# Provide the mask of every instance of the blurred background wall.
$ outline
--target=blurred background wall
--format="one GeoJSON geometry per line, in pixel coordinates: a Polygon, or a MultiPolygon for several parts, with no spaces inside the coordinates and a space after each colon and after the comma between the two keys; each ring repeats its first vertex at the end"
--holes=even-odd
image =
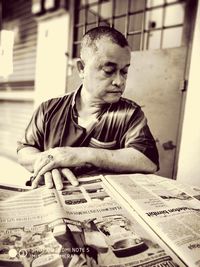
{"type": "MultiPolygon", "coordinates": [[[[182,149],[190,139],[194,131],[200,132],[195,126],[185,120],[186,116],[191,112],[193,98],[198,96],[194,93],[191,99],[186,101],[189,87],[191,93],[196,92],[197,84],[193,82],[190,87],[190,79],[196,55],[193,49],[198,39],[194,33],[198,31],[199,8],[197,0],[88,0],[75,1],[71,0],[0,0],[0,154],[16,162],[16,143],[21,137],[33,111],[40,102],[76,89],[80,82],[76,69],[76,59],[79,55],[81,38],[86,31],[98,25],[106,25],[113,26],[126,35],[132,50],[132,63],[129,73],[125,95],[139,103],[144,110],[149,122],[150,127],[156,139],[160,157],[160,170],[158,174],[168,177],[181,180],[185,173],[190,171],[193,178],[191,182],[199,184],[197,175],[200,171],[198,164],[192,160],[185,165],[187,151],[182,149]],[[182,137],[183,121],[184,128],[191,127],[191,136],[182,137]],[[192,174],[195,167],[194,176],[192,174]]],[[[200,151],[200,140],[196,137],[192,148],[196,156],[200,151]]]]}

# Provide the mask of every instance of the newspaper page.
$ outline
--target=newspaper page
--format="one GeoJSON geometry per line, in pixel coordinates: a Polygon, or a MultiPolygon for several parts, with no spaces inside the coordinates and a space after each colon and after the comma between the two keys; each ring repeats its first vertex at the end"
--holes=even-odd
{"type": "Polygon", "coordinates": [[[1,198],[0,205],[0,266],[54,266],[58,267],[65,266],[120,266],[145,266],[143,267],[151,266],[158,267],[165,266],[170,267],[183,266],[178,260],[173,258],[169,253],[160,246],[157,238],[153,232],[147,230],[140,218],[135,213],[133,218],[122,206],[115,202],[103,185],[100,176],[79,179],[80,186],[74,187],[66,183],[64,190],[60,191],[43,187],[33,190],[29,190],[3,186],[0,187],[1,198]]]}
{"type": "Polygon", "coordinates": [[[149,225],[180,257],[188,266],[200,266],[200,211],[199,192],[197,187],[192,187],[184,185],[180,186],[180,184],[173,180],[153,175],[148,175],[136,174],[134,175],[109,175],[105,177],[105,182],[110,189],[115,191],[117,195],[126,200],[133,209],[137,211],[140,215],[149,225]]]}
{"type": "Polygon", "coordinates": [[[189,185],[185,183],[179,183],[178,181],[174,181],[176,186],[177,188],[178,186],[178,189],[184,192],[188,195],[198,200],[199,202],[200,200],[200,187],[196,186],[189,185]]]}
{"type": "Polygon", "coordinates": [[[79,231],[81,233],[82,239],[88,248],[92,248],[96,252],[97,256],[95,262],[99,266],[116,266],[120,267],[125,266],[160,266],[186,266],[176,258],[172,259],[172,255],[164,250],[162,246],[159,245],[159,240],[155,234],[150,230],[148,232],[148,228],[135,212],[132,216],[119,204],[113,199],[112,194],[103,184],[100,176],[94,177],[86,177],[79,180],[80,186],[75,188],[68,184],[65,190],[58,192],[63,207],[66,213],[68,219],[67,224],[75,237],[79,231]]]}
{"type": "Polygon", "coordinates": [[[61,245],[56,240],[53,233],[54,229],[48,222],[57,222],[57,224],[64,225],[62,220],[64,213],[60,206],[59,201],[56,195],[55,189],[50,190],[44,187],[34,190],[27,190],[26,188],[22,188],[0,185],[0,262],[0,266],[43,266],[51,262],[57,265],[58,267],[62,260],[60,256],[61,245]],[[50,253],[52,251],[55,253],[50,253]]]}

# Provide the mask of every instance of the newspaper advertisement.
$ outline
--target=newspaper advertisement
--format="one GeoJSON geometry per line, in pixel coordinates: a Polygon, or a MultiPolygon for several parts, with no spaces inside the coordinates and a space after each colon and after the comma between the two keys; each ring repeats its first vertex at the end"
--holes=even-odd
{"type": "Polygon", "coordinates": [[[172,180],[153,175],[124,175],[108,176],[106,177],[107,185],[121,193],[121,196],[126,199],[129,203],[143,218],[149,225],[180,257],[189,266],[200,266],[200,204],[198,198],[199,192],[193,189],[179,184],[172,180]]]}
{"type": "Polygon", "coordinates": [[[97,176],[96,177],[80,178],[80,186],[74,187],[66,183],[64,190],[60,191],[43,187],[33,190],[19,189],[3,186],[0,187],[1,198],[0,205],[0,266],[19,266],[94,266],[121,266],[153,266],[157,267],[166,266],[173,267],[180,266],[159,244],[152,234],[140,223],[139,218],[136,213],[132,216],[113,199],[102,183],[101,177],[97,176]]]}

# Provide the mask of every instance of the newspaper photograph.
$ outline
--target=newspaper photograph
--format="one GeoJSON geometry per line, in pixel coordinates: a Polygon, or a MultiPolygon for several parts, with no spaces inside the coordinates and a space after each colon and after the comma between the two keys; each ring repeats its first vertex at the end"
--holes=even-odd
{"type": "Polygon", "coordinates": [[[159,236],[173,249],[188,266],[200,266],[200,205],[198,200],[188,193],[188,190],[184,191],[183,187],[179,188],[174,181],[167,179],[157,179],[147,175],[118,175],[114,176],[106,176],[107,185],[110,184],[110,188],[115,188],[116,191],[121,192],[121,197],[125,198],[130,204],[159,236]]]}

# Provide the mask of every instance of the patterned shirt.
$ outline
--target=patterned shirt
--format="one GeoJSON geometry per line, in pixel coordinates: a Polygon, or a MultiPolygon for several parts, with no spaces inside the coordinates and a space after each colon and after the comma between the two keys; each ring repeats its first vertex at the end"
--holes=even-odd
{"type": "Polygon", "coordinates": [[[145,155],[159,167],[158,151],[153,137],[147,124],[147,120],[139,105],[131,100],[121,97],[118,102],[110,104],[104,104],[97,115],[97,119],[90,128],[86,130],[78,124],[78,114],[76,108],[76,101],[77,97],[80,93],[81,87],[76,91],[65,95],[61,97],[51,99],[41,104],[34,113],[29,124],[25,131],[25,135],[22,140],[18,142],[17,152],[24,147],[31,146],[43,151],[44,151],[50,148],[67,146],[78,147],[88,147],[110,149],[116,149],[132,147],[140,151],[145,155]]]}

